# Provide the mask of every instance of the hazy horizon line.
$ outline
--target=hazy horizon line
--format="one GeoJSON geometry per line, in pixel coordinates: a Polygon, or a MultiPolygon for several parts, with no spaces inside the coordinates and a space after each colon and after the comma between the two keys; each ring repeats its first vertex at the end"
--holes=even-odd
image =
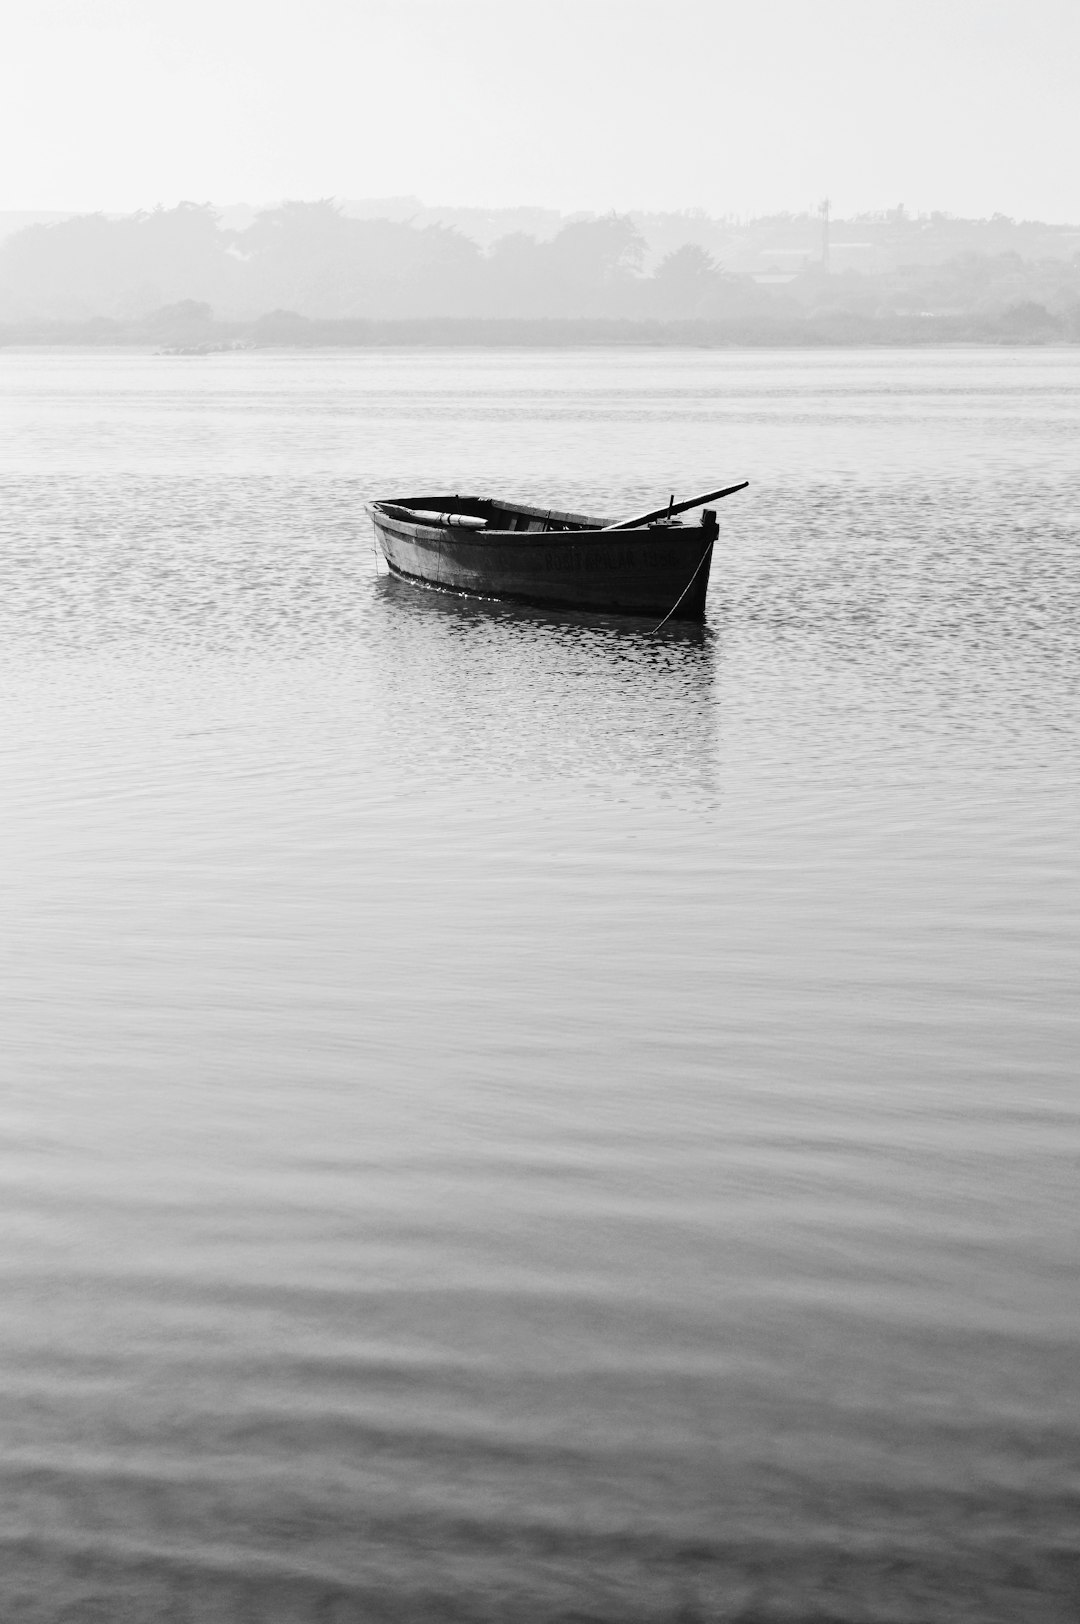
{"type": "Polygon", "coordinates": [[[569,205],[518,200],[513,203],[482,203],[441,199],[431,203],[413,192],[344,193],[322,192],[302,197],[297,193],[285,192],[266,198],[213,198],[185,195],[129,205],[102,204],[73,206],[50,203],[0,203],[0,214],[147,214],[192,203],[200,208],[232,209],[239,208],[262,209],[280,208],[286,203],[335,203],[339,208],[412,205],[425,210],[442,209],[463,214],[555,214],[564,220],[589,216],[601,220],[608,214],[670,214],[731,222],[818,215],[827,201],[830,219],[884,219],[891,215],[902,219],[998,219],[1036,226],[1080,226],[1080,218],[1055,218],[1033,214],[1006,214],[1003,208],[986,213],[965,214],[959,208],[922,208],[902,200],[871,206],[837,206],[829,198],[780,208],[731,209],[710,208],[702,203],[663,206],[634,203],[573,208],[569,205]]]}
{"type": "MultiPolygon", "coordinates": [[[[0,215],[61,216],[67,218],[100,214],[122,217],[176,208],[186,203],[222,211],[245,209],[261,212],[292,203],[329,202],[343,208],[412,205],[425,212],[439,211],[493,215],[521,213],[548,214],[562,219],[601,218],[607,215],[692,217],[735,224],[785,217],[812,217],[819,214],[824,200],[800,206],[754,210],[711,210],[704,205],[650,206],[561,207],[555,204],[522,201],[499,204],[472,202],[429,202],[413,193],[374,194],[365,196],[327,193],[307,197],[284,193],[279,196],[254,200],[247,198],[218,199],[186,195],[123,207],[102,203],[92,207],[70,207],[53,204],[0,204],[0,215]]],[[[829,206],[831,221],[894,218],[918,221],[936,218],[963,221],[997,220],[1023,224],[1080,228],[1080,218],[1009,214],[1002,211],[966,214],[956,209],[914,207],[901,201],[876,207],[841,208],[829,206]]]]}

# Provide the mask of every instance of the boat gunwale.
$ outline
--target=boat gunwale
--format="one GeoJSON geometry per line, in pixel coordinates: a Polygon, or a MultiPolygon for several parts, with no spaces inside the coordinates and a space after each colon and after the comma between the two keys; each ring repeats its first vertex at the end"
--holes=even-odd
{"type": "Polygon", "coordinates": [[[528,547],[559,547],[597,546],[606,549],[633,541],[646,541],[655,545],[686,543],[704,530],[705,526],[669,525],[654,525],[635,530],[544,530],[516,531],[482,530],[429,523],[380,512],[376,521],[378,526],[394,526],[411,533],[418,541],[437,540],[440,546],[450,545],[468,547],[498,544],[528,547]]]}
{"type": "Polygon", "coordinates": [[[396,517],[408,516],[406,521],[432,527],[433,520],[419,518],[418,513],[457,515],[487,520],[500,513],[545,521],[553,525],[585,530],[602,529],[606,520],[594,516],[550,508],[546,509],[506,500],[455,495],[426,496],[401,498],[382,498],[371,503],[372,511],[389,513],[396,517]]]}
{"type": "Polygon", "coordinates": [[[380,499],[369,505],[377,523],[386,522],[406,526],[413,531],[452,536],[454,540],[480,544],[489,541],[528,543],[550,542],[555,536],[564,543],[594,541],[607,545],[615,538],[646,537],[656,542],[663,538],[684,539],[704,528],[705,524],[690,525],[677,521],[659,521],[631,530],[611,530],[602,519],[550,509],[541,509],[522,504],[475,498],[380,499]],[[456,510],[463,517],[484,517],[478,507],[552,522],[552,528],[520,529],[475,528],[440,522],[438,513],[453,515],[456,510]],[[431,517],[420,517],[421,511],[431,517]]]}

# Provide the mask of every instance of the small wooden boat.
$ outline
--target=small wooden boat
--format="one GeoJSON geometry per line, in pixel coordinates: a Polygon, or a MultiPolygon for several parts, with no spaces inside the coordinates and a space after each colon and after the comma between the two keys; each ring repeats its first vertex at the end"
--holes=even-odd
{"type": "Polygon", "coordinates": [[[697,525],[679,522],[679,515],[745,488],[746,482],[614,523],[588,516],[500,500],[454,495],[412,496],[374,502],[372,512],[380,548],[392,573],[407,580],[447,591],[553,607],[694,621],[703,620],[713,546],[719,530],[715,511],[706,509],[697,525]]]}

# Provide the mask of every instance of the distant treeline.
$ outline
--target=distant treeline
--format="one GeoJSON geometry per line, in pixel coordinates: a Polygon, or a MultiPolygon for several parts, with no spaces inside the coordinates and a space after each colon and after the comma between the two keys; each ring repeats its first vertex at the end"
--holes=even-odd
{"type": "Polygon", "coordinates": [[[1050,319],[1041,305],[1018,305],[996,318],[970,319],[952,316],[868,317],[843,312],[794,317],[769,314],[758,318],[657,320],[594,317],[544,318],[424,317],[383,320],[348,318],[308,319],[291,312],[274,312],[251,323],[214,321],[206,305],[165,307],[145,321],[125,322],[103,317],[83,322],[45,321],[0,325],[0,346],[37,345],[151,345],[164,354],[199,355],[269,348],[392,347],[535,347],[638,346],[700,348],[865,345],[897,346],[962,343],[1019,344],[1080,341],[1080,321],[1068,329],[1050,319]]]}
{"type": "Polygon", "coordinates": [[[326,201],[287,204],[258,213],[243,229],[227,229],[210,206],[188,204],[115,219],[96,214],[28,226],[0,243],[0,340],[7,342],[148,342],[180,347],[280,344],[830,343],[956,341],[1075,341],[1080,339],[1080,254],[1026,260],[1015,252],[956,254],[945,262],[893,264],[884,269],[857,269],[791,250],[788,271],[732,272],[702,242],[682,241],[657,258],[634,219],[618,215],[568,221],[547,240],[516,230],[482,248],[453,225],[352,217],[326,201]]]}

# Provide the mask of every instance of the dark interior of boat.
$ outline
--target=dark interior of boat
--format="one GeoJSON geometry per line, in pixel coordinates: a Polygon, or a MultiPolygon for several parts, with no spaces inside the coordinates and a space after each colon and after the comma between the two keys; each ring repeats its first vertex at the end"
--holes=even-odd
{"type": "MultiPolygon", "coordinates": [[[[551,509],[543,509],[519,503],[459,495],[418,496],[375,503],[376,510],[407,523],[451,526],[507,532],[569,532],[589,530],[628,530],[648,527],[678,525],[679,516],[714,500],[719,500],[745,489],[748,481],[741,481],[676,503],[674,492],[665,505],[610,523],[591,516],[551,509]]],[[[715,511],[705,510],[700,524],[716,530],[715,511]]]]}
{"type": "Polygon", "coordinates": [[[414,523],[460,525],[464,528],[483,528],[503,532],[563,532],[602,528],[606,520],[583,515],[455,494],[406,497],[378,503],[378,507],[392,516],[414,523]]]}

